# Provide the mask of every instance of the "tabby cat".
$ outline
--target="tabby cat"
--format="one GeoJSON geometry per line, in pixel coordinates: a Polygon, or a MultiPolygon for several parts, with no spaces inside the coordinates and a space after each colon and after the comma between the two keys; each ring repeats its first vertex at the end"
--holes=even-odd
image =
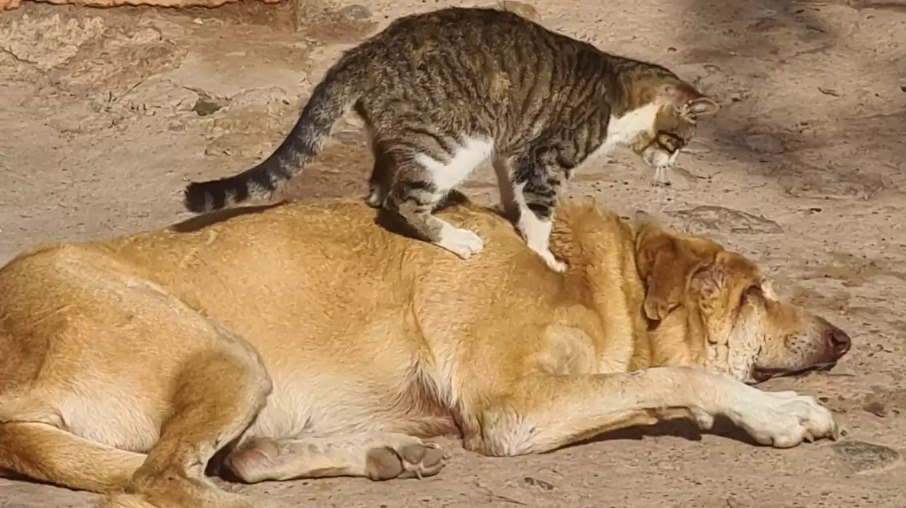
{"type": "Polygon", "coordinates": [[[278,186],[300,172],[303,165],[318,153],[335,122],[350,109],[362,117],[370,133],[375,160],[367,202],[400,217],[414,234],[466,259],[482,250],[483,240],[470,230],[457,228],[432,214],[437,204],[477,166],[490,157],[498,177],[502,202],[528,244],[556,272],[567,268],[549,251],[549,238],[556,199],[572,170],[597,150],[626,145],[659,171],[673,164],[681,148],[694,136],[696,119],[716,113],[718,105],[663,67],[605,53],[590,45],[548,30],[511,12],[479,8],[450,8],[396,19],[383,31],[345,53],[318,84],[287,139],[264,162],[238,175],[220,180],[189,184],[184,203],[194,212],[215,210],[253,198],[269,198],[278,186]]]}

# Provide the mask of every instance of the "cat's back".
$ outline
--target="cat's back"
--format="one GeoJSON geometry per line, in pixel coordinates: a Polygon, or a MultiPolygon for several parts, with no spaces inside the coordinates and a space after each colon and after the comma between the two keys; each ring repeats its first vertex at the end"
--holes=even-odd
{"type": "Polygon", "coordinates": [[[451,7],[438,10],[401,17],[392,22],[377,38],[390,42],[407,39],[409,35],[422,35],[433,38],[449,37],[451,42],[456,41],[455,37],[460,36],[459,42],[480,42],[491,34],[508,35],[536,35],[540,33],[551,33],[541,26],[512,12],[488,8],[469,8],[451,7]]]}
{"type": "Polygon", "coordinates": [[[487,8],[459,8],[453,7],[399,18],[360,47],[362,51],[372,54],[371,62],[375,65],[395,62],[404,63],[408,69],[415,71],[432,63],[435,58],[462,58],[476,63],[489,60],[500,61],[517,58],[525,63],[548,56],[538,52],[539,43],[553,52],[574,52],[588,45],[579,41],[551,31],[536,23],[511,12],[487,8]]]}
{"type": "Polygon", "coordinates": [[[538,24],[511,12],[484,8],[448,8],[400,18],[356,49],[356,61],[368,63],[363,71],[362,94],[357,110],[369,123],[385,133],[396,131],[399,125],[428,124],[432,131],[464,132],[497,138],[498,143],[507,144],[524,133],[523,117],[535,118],[535,123],[544,123],[545,117],[555,113],[563,99],[557,90],[575,88],[577,63],[585,59],[596,60],[600,53],[588,44],[548,30],[538,24]]]}

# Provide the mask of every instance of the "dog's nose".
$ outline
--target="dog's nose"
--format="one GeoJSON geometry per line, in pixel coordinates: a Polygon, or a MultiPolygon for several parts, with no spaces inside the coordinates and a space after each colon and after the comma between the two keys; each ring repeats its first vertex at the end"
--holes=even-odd
{"type": "Polygon", "coordinates": [[[828,325],[825,335],[827,343],[836,356],[839,358],[846,354],[851,347],[851,339],[844,331],[832,325],[828,325]]]}

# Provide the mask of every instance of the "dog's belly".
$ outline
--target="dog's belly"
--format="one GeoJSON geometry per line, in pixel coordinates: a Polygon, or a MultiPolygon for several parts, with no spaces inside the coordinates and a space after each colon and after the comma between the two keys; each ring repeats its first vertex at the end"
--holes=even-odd
{"type": "Polygon", "coordinates": [[[429,399],[415,382],[393,383],[383,379],[366,378],[340,374],[332,375],[320,373],[307,376],[289,376],[273,375],[274,390],[243,438],[266,437],[277,439],[297,439],[347,436],[369,432],[392,432],[424,437],[458,433],[457,427],[451,415],[429,399]]]}

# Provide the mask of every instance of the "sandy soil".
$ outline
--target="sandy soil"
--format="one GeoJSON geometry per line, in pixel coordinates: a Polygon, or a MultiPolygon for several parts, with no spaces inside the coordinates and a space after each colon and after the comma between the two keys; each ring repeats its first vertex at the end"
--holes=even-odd
{"type": "MultiPolygon", "coordinates": [[[[724,108],[681,160],[670,188],[651,188],[653,173],[630,155],[588,162],[572,187],[573,194],[592,194],[625,214],[648,213],[673,226],[713,237],[760,261],[775,278],[779,292],[822,313],[854,336],[854,350],[834,371],[768,382],[768,389],[790,388],[821,396],[846,427],[848,448],[822,442],[782,451],[752,446],[727,434],[698,436],[683,425],[624,433],[546,455],[511,459],[487,459],[463,451],[451,442],[454,457],[439,477],[383,483],[344,479],[229,486],[234,490],[299,506],[685,506],[708,507],[841,506],[906,507],[906,465],[858,445],[861,440],[906,452],[906,225],[906,147],[906,11],[899,2],[760,0],[539,0],[535,5],[546,25],[618,53],[663,63],[718,99],[724,108]]],[[[187,217],[179,202],[186,180],[224,176],[246,168],[269,152],[288,131],[310,90],[339,52],[402,14],[459,2],[365,0],[356,8],[303,0],[302,30],[294,32],[290,6],[234,5],[217,10],[83,9],[32,4],[0,15],[0,263],[36,242],[89,239],[159,227],[187,217]]],[[[291,195],[302,198],[363,194],[371,160],[356,122],[340,124],[326,152],[292,187],[291,195]]],[[[0,480],[0,507],[91,506],[93,495],[20,481],[0,480]]],[[[465,184],[465,192],[479,200],[496,199],[491,172],[485,169],[465,184]]]]}

